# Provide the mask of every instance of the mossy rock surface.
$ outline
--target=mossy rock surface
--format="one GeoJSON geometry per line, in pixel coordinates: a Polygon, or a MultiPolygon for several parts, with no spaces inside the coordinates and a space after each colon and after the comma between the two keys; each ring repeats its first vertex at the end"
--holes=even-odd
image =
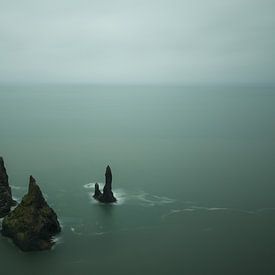
{"type": "Polygon", "coordinates": [[[18,247],[24,251],[43,250],[51,248],[53,244],[52,237],[61,231],[60,225],[58,221],[57,216],[53,209],[49,207],[43,196],[41,191],[34,178],[30,177],[29,189],[28,194],[24,196],[20,204],[9,214],[4,219],[2,225],[2,233],[3,235],[11,238],[18,247]]]}

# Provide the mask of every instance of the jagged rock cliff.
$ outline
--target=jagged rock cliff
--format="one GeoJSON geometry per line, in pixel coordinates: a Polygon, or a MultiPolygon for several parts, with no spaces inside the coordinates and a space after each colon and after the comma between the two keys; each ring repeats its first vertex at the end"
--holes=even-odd
{"type": "Polygon", "coordinates": [[[8,177],[4,163],[4,161],[2,157],[0,157],[0,218],[4,217],[5,216],[10,212],[11,206],[12,206],[16,205],[16,203],[12,198],[11,189],[9,185],[9,182],[8,177]]]}
{"type": "Polygon", "coordinates": [[[9,214],[4,219],[2,225],[2,235],[12,238],[13,241],[22,251],[44,250],[52,248],[53,242],[52,237],[61,231],[57,216],[53,209],[49,207],[43,196],[41,191],[34,178],[30,176],[28,193],[23,198],[20,204],[9,214]]]}
{"type": "Polygon", "coordinates": [[[99,189],[99,187],[97,183],[95,185],[95,189],[94,198],[101,202],[106,203],[112,203],[117,201],[117,200],[114,196],[112,190],[112,174],[110,166],[107,166],[105,174],[105,184],[103,190],[103,194],[99,189]]]}

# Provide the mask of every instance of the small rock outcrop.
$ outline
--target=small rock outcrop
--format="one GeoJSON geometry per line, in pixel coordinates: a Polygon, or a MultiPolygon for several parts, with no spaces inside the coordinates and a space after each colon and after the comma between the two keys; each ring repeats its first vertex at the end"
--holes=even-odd
{"type": "Polygon", "coordinates": [[[96,182],[95,187],[95,192],[93,197],[97,200],[104,203],[112,203],[117,201],[117,200],[114,196],[112,190],[112,174],[110,166],[107,166],[105,174],[105,184],[103,189],[103,193],[99,190],[99,186],[96,182]]]}
{"type": "Polygon", "coordinates": [[[11,189],[9,185],[9,181],[8,177],[4,163],[4,161],[2,157],[0,157],[0,218],[4,217],[5,216],[10,212],[11,206],[15,206],[17,202],[12,199],[11,189]]]}
{"type": "Polygon", "coordinates": [[[96,183],[95,186],[94,196],[92,197],[97,198],[98,198],[102,196],[102,192],[100,191],[98,183],[96,183]]]}
{"type": "Polygon", "coordinates": [[[53,236],[61,231],[60,225],[58,221],[57,216],[53,209],[49,207],[43,196],[41,191],[34,178],[30,176],[28,192],[23,198],[20,204],[10,213],[4,218],[2,225],[2,234],[5,236],[10,237],[13,241],[21,250],[26,251],[43,250],[50,249],[54,243],[52,239],[53,236]]]}

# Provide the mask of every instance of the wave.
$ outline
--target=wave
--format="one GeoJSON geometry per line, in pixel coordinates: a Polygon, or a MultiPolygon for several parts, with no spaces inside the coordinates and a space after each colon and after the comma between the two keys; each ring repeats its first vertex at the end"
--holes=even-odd
{"type": "Polygon", "coordinates": [[[90,235],[94,235],[99,236],[109,234],[113,232],[111,231],[103,231],[99,232],[94,232],[90,235]]]}
{"type": "Polygon", "coordinates": [[[142,191],[140,191],[136,193],[129,194],[129,200],[138,204],[142,206],[148,207],[153,206],[159,206],[173,203],[177,200],[164,196],[152,195],[152,194],[142,191]]]}
{"type": "MultiPolygon", "coordinates": [[[[134,204],[147,207],[152,206],[157,206],[174,203],[177,200],[164,196],[154,195],[143,191],[139,191],[133,192],[120,188],[114,188],[113,191],[114,195],[117,199],[117,203],[113,204],[114,205],[121,205],[126,203],[129,204],[134,204]]],[[[93,183],[88,183],[82,186],[88,190],[92,189],[93,191],[92,192],[88,192],[89,196],[90,199],[92,203],[100,203],[93,198],[95,182],[91,182],[93,183]]],[[[102,190],[104,186],[104,183],[98,182],[100,190],[101,189],[102,190]]]]}
{"type": "Polygon", "coordinates": [[[55,250],[56,246],[60,245],[64,243],[64,240],[62,236],[59,235],[57,236],[52,237],[53,247],[52,245],[51,250],[55,250]]]}
{"type": "Polygon", "coordinates": [[[195,210],[196,209],[200,210],[215,211],[220,211],[229,210],[229,208],[219,207],[207,207],[195,206],[191,206],[191,208],[195,210]]]}
{"type": "MultiPolygon", "coordinates": [[[[95,183],[88,183],[82,186],[87,189],[91,189],[94,188],[95,183]]],[[[99,182],[98,184],[100,184],[99,182]]]]}
{"type": "Polygon", "coordinates": [[[254,210],[249,210],[232,208],[218,207],[207,207],[199,206],[193,205],[195,206],[190,206],[189,208],[177,209],[172,209],[167,213],[163,215],[162,214],[162,219],[164,219],[169,216],[180,213],[183,213],[195,211],[204,211],[215,212],[219,211],[230,212],[237,212],[250,215],[254,215],[265,212],[271,211],[275,211],[275,208],[261,208],[254,210]]]}
{"type": "MultiPolygon", "coordinates": [[[[117,199],[117,202],[112,205],[120,205],[124,204],[127,196],[126,192],[122,189],[116,189],[116,188],[112,190],[114,194],[114,195],[117,199]]],[[[100,204],[100,202],[99,202],[93,198],[94,193],[94,187],[96,182],[92,182],[84,185],[82,186],[86,189],[92,189],[93,191],[88,193],[90,200],[93,204],[100,204]]],[[[99,186],[100,190],[103,190],[104,184],[105,183],[97,182],[99,186]]]]}

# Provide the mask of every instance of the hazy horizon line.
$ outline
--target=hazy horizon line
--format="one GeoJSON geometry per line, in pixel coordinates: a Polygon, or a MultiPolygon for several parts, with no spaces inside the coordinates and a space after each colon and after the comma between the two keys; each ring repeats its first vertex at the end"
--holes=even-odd
{"type": "Polygon", "coordinates": [[[51,81],[45,82],[28,81],[24,82],[0,82],[0,87],[7,86],[114,86],[134,86],[139,87],[137,86],[144,87],[266,87],[275,88],[275,83],[247,82],[223,82],[225,83],[218,82],[209,83],[211,82],[202,83],[198,82],[197,83],[193,82],[187,83],[172,83],[164,82],[166,83],[148,82],[137,83],[135,82],[78,82],[55,82],[51,81]]]}

